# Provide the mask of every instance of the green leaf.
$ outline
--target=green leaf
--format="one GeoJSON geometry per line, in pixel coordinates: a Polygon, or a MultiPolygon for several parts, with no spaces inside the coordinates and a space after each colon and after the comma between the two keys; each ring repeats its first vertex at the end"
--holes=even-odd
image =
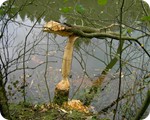
{"type": "Polygon", "coordinates": [[[150,21],[150,16],[145,16],[140,19],[143,21],[150,21]]]}
{"type": "Polygon", "coordinates": [[[64,0],[63,2],[68,2],[68,0],[64,0]]]}
{"type": "Polygon", "coordinates": [[[64,8],[60,8],[59,10],[65,13],[67,13],[71,11],[73,9],[70,7],[62,7],[64,8]]]}
{"type": "Polygon", "coordinates": [[[133,32],[133,30],[129,28],[128,27],[127,31],[129,34],[133,32]]]}
{"type": "Polygon", "coordinates": [[[79,13],[83,13],[85,10],[86,9],[82,6],[84,5],[78,4],[77,4],[75,8],[75,10],[79,13]]]}
{"type": "Polygon", "coordinates": [[[107,4],[107,0],[98,0],[98,4],[101,5],[106,5],[107,4]]]}
{"type": "Polygon", "coordinates": [[[1,17],[4,13],[4,10],[0,8],[0,15],[1,17]]]}

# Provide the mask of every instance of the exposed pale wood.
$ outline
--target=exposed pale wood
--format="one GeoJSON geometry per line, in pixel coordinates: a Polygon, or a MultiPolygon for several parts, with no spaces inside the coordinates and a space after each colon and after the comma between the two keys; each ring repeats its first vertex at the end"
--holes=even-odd
{"type": "Polygon", "coordinates": [[[86,113],[90,113],[89,108],[87,106],[83,105],[83,103],[79,100],[77,100],[73,99],[73,100],[66,102],[63,104],[63,107],[68,109],[71,110],[76,110],[80,112],[86,113]]]}
{"type": "Polygon", "coordinates": [[[58,22],[52,21],[47,22],[44,26],[43,29],[44,32],[54,33],[62,36],[69,36],[74,34],[71,32],[67,32],[66,29],[67,26],[64,25],[58,22]]]}
{"type": "Polygon", "coordinates": [[[68,77],[70,73],[71,65],[72,61],[72,57],[74,44],[75,41],[78,37],[72,34],[74,33],[66,31],[65,31],[68,26],[62,24],[54,21],[51,21],[47,23],[44,26],[44,27],[43,31],[46,32],[53,33],[63,36],[68,36],[68,40],[65,48],[62,62],[62,80],[56,85],[55,90],[54,102],[60,105],[64,104],[63,103],[63,102],[68,101],[70,85],[68,78],[68,77]]]}
{"type": "MultiPolygon", "coordinates": [[[[64,52],[64,54],[62,64],[62,80],[56,85],[55,94],[57,99],[59,99],[61,96],[64,97],[64,101],[65,99],[66,101],[69,94],[69,89],[70,87],[68,77],[70,73],[72,59],[73,47],[74,43],[77,38],[77,36],[80,37],[91,38],[95,37],[96,38],[112,38],[116,40],[120,40],[120,34],[116,32],[110,31],[111,28],[118,25],[110,25],[106,27],[102,28],[96,28],[84,26],[76,25],[63,24],[53,21],[51,21],[44,25],[44,27],[43,31],[56,34],[63,36],[68,36],[69,38],[66,45],[64,52]],[[65,95],[65,97],[62,95],[64,95],[62,91],[64,91],[65,95]]],[[[118,60],[115,57],[114,62],[107,66],[110,68],[107,69],[107,67],[105,72],[94,82],[92,88],[91,86],[90,95],[91,93],[93,97],[90,98],[88,104],[90,104],[93,98],[99,87],[98,86],[104,81],[105,77],[107,74],[107,70],[110,69],[111,67],[108,66],[113,66],[113,64],[118,60]]],[[[130,37],[122,35],[122,40],[125,41],[123,40],[137,41],[137,39],[135,38],[130,37]]]]}
{"type": "Polygon", "coordinates": [[[62,65],[62,77],[66,79],[69,75],[70,73],[72,58],[74,44],[75,40],[79,37],[73,36],[69,36],[69,38],[66,45],[64,52],[63,60],[62,65]]]}
{"type": "Polygon", "coordinates": [[[60,104],[58,105],[62,105],[64,103],[62,102],[68,101],[69,94],[70,84],[68,78],[68,77],[70,73],[71,66],[72,60],[73,49],[74,43],[77,38],[77,37],[72,35],[71,37],[70,35],[66,45],[64,52],[64,54],[62,64],[62,80],[56,85],[55,92],[55,103],[60,104]]]}

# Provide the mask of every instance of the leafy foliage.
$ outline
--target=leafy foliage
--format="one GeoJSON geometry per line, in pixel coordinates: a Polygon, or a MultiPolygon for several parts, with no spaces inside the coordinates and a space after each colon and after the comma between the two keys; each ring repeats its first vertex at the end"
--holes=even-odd
{"type": "Polygon", "coordinates": [[[83,5],[82,4],[78,4],[75,6],[75,10],[79,13],[84,13],[85,11],[85,9],[83,5]]]}
{"type": "MultiPolygon", "coordinates": [[[[35,0],[26,0],[29,1],[35,1],[32,3],[23,3],[23,1],[16,0],[16,2],[6,14],[7,9],[7,5],[0,9],[0,16],[7,16],[6,20],[12,17],[13,18],[19,14],[23,21],[26,17],[33,22],[42,13],[40,12],[45,10],[47,12],[44,17],[44,21],[54,20],[58,20],[62,14],[65,17],[68,23],[73,23],[79,25],[93,26],[96,28],[115,21],[118,21],[119,17],[115,12],[119,7],[118,1],[112,1],[108,4],[108,0],[102,0],[92,1],[94,4],[85,4],[82,0],[80,4],[79,1],[69,3],[69,0],[64,0],[61,2],[57,0],[52,0],[56,2],[54,2],[47,0],[43,0],[43,3],[48,3],[44,6],[41,1],[35,0]]],[[[11,115],[13,115],[13,119],[22,119],[26,120],[31,119],[41,119],[45,120],[54,119],[60,119],[63,115],[65,120],[70,119],[80,119],[97,120],[97,118],[92,116],[87,116],[77,111],[72,110],[66,113],[61,110],[60,108],[56,107],[49,107],[45,105],[36,105],[34,106],[22,105],[10,105],[11,115]]],[[[148,72],[149,68],[147,56],[144,55],[143,51],[138,48],[136,44],[129,44],[125,42],[126,48],[130,45],[129,49],[124,49],[124,53],[125,53],[123,57],[122,62],[127,63],[122,66],[128,70],[124,69],[123,70],[124,73],[127,73],[123,79],[128,80],[126,83],[129,83],[129,78],[133,80],[136,80],[137,84],[130,92],[134,91],[133,96],[136,92],[137,87],[142,86],[141,83],[147,83],[140,79],[148,72]],[[139,65],[139,66],[133,63],[144,63],[139,65]],[[142,61],[141,57],[145,59],[142,61]]],[[[130,0],[125,4],[123,11],[123,23],[127,25],[127,28],[122,28],[122,35],[132,35],[133,31],[139,30],[137,34],[135,35],[139,34],[141,30],[142,34],[148,32],[138,28],[144,27],[142,23],[150,22],[150,16],[143,15],[142,7],[136,6],[141,4],[133,4],[129,8],[130,1],[134,1],[130,0]]],[[[110,71],[114,73],[117,68],[115,65],[119,59],[119,54],[115,54],[116,50],[117,44],[112,40],[106,39],[106,47],[108,47],[108,51],[103,51],[108,58],[108,63],[110,60],[110,64],[107,64],[106,68],[110,68],[116,67],[110,71]],[[111,52],[114,50],[115,52],[111,52]]],[[[23,94],[23,89],[27,86],[22,86],[19,80],[12,79],[12,83],[6,85],[8,97],[14,98],[12,97],[15,96],[15,92],[23,94]]],[[[80,99],[85,103],[91,104],[91,101],[87,100],[93,98],[93,93],[88,94],[91,90],[87,89],[82,91],[81,90],[81,95],[77,96],[80,99]]],[[[124,116],[131,114],[136,111],[136,107],[134,108],[129,106],[123,106],[122,110],[120,109],[120,113],[122,112],[124,116]],[[129,109],[133,109],[132,111],[129,109]]],[[[81,38],[76,41],[75,46],[77,49],[81,49],[81,44],[89,45],[91,40],[81,38]]],[[[142,46],[146,48],[149,53],[149,43],[147,38],[147,40],[141,35],[142,40],[140,41],[142,46]]],[[[18,63],[21,55],[19,55],[17,59],[8,58],[8,62],[12,60],[14,63],[18,63]]],[[[9,38],[12,42],[17,41],[14,36],[14,41],[11,36],[4,36],[3,41],[5,41],[5,38],[9,38]]],[[[136,106],[136,99],[132,101],[130,99],[130,95],[127,102],[131,102],[136,106]]],[[[40,39],[41,35],[40,33],[38,37],[35,33],[33,38],[36,42],[39,36],[40,39]],[[37,39],[34,39],[35,35],[37,39]]],[[[19,26],[26,25],[22,22],[16,20],[16,24],[20,22],[19,26]]],[[[7,44],[2,50],[7,51],[7,44]]],[[[13,23],[12,19],[5,23],[13,23]]],[[[104,50],[104,47],[102,45],[98,48],[103,47],[100,49],[104,50]]],[[[143,100],[141,99],[137,99],[138,102],[143,100]]],[[[6,40],[6,44],[11,42],[6,40]]],[[[18,53],[22,52],[18,48],[18,53]]],[[[86,0],[87,3],[91,1],[91,0],[86,0]]],[[[9,64],[11,68],[11,62],[7,64],[9,64]]],[[[60,102],[64,99],[60,98],[60,102]]],[[[17,36],[20,33],[16,32],[17,36]]],[[[40,53],[35,50],[35,53],[40,53]]],[[[103,60],[102,55],[100,59],[103,60]]],[[[15,31],[15,25],[13,30],[15,31]]],[[[0,52],[3,54],[4,52],[0,52]]],[[[5,58],[4,61],[5,64],[5,58]]],[[[10,76],[7,77],[10,78],[10,76]]]]}
{"type": "Polygon", "coordinates": [[[71,11],[72,9],[72,7],[63,7],[58,9],[60,10],[60,11],[64,13],[67,13],[71,11]]]}
{"type": "Polygon", "coordinates": [[[107,4],[107,0],[98,0],[98,4],[101,5],[106,5],[107,4]]]}
{"type": "Polygon", "coordinates": [[[140,19],[143,21],[150,21],[150,16],[145,16],[140,19]]]}

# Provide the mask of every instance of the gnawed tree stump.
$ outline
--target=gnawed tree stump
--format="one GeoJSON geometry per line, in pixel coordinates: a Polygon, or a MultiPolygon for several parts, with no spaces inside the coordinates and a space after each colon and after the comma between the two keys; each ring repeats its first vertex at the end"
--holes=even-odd
{"type": "Polygon", "coordinates": [[[145,52],[150,58],[150,54],[147,51],[138,40],[139,39],[142,37],[140,36],[136,38],[135,38],[128,36],[122,34],[120,39],[120,33],[114,32],[111,30],[114,26],[118,26],[118,24],[113,24],[106,27],[100,28],[87,27],[87,26],[74,25],[62,24],[54,21],[50,21],[44,26],[44,30],[42,31],[58,34],[62,36],[68,36],[69,38],[69,39],[65,48],[63,59],[62,68],[62,80],[56,85],[55,92],[55,103],[60,104],[60,105],[64,102],[68,100],[69,90],[70,87],[68,77],[70,72],[70,68],[72,59],[73,46],[75,41],[77,38],[77,36],[83,38],[109,38],[121,41],[124,41],[118,46],[117,53],[113,59],[111,61],[106,67],[101,74],[97,80],[93,82],[93,84],[90,90],[87,94],[91,96],[89,99],[86,99],[87,103],[84,104],[89,105],[97,92],[99,87],[105,79],[106,76],[110,69],[112,69],[115,64],[117,63],[118,59],[118,55],[120,52],[121,48],[123,48],[123,44],[125,40],[130,41],[136,42],[145,52]]]}
{"type": "Polygon", "coordinates": [[[75,36],[72,32],[66,32],[65,30],[68,26],[62,24],[54,21],[52,21],[48,22],[44,27],[44,30],[42,31],[58,34],[62,36],[68,36],[69,39],[68,39],[64,52],[63,60],[62,65],[62,80],[56,85],[55,90],[54,103],[59,104],[57,105],[61,105],[65,102],[68,101],[70,85],[68,78],[68,77],[70,73],[72,58],[73,48],[75,40],[79,37],[75,36]]]}
{"type": "MultiPolygon", "coordinates": [[[[66,45],[64,52],[63,60],[62,65],[62,80],[56,85],[55,90],[54,103],[58,103],[56,104],[60,105],[64,104],[62,103],[68,101],[69,92],[70,86],[68,78],[70,71],[72,59],[73,47],[74,43],[77,38],[77,36],[81,37],[90,38],[96,37],[97,38],[101,38],[108,37],[112,38],[119,39],[119,35],[118,35],[115,33],[109,31],[108,28],[109,30],[112,26],[116,26],[114,25],[113,25],[106,27],[98,29],[99,28],[93,28],[84,26],[74,25],[62,24],[54,21],[50,21],[44,25],[44,27],[43,31],[46,32],[57,34],[62,36],[66,36],[69,38],[66,45]],[[105,32],[108,31],[107,33],[105,32]]],[[[89,94],[93,94],[88,103],[88,105],[89,105],[91,101],[94,96],[94,95],[97,91],[98,86],[100,85],[102,80],[101,81],[97,80],[95,85],[95,83],[94,83],[90,91],[91,93],[89,94]]],[[[130,38],[128,37],[124,37],[124,39],[128,39],[130,38]]],[[[131,38],[130,39],[134,40],[135,39],[131,38]]]]}

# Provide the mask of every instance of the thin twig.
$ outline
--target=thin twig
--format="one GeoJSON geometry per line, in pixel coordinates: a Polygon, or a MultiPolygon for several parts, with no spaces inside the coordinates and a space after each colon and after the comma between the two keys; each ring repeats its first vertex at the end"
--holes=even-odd
{"type": "MultiPolygon", "coordinates": [[[[117,111],[119,103],[119,99],[121,91],[121,90],[122,76],[121,78],[122,74],[121,76],[122,70],[122,47],[120,47],[120,50],[119,63],[120,70],[119,73],[120,71],[119,76],[119,85],[117,98],[117,102],[114,115],[113,118],[113,120],[115,120],[116,116],[118,109],[117,111]]],[[[123,0],[122,3],[120,10],[120,37],[119,35],[120,39],[120,44],[122,44],[122,24],[123,10],[124,5],[125,1],[126,0],[123,0]]]]}

